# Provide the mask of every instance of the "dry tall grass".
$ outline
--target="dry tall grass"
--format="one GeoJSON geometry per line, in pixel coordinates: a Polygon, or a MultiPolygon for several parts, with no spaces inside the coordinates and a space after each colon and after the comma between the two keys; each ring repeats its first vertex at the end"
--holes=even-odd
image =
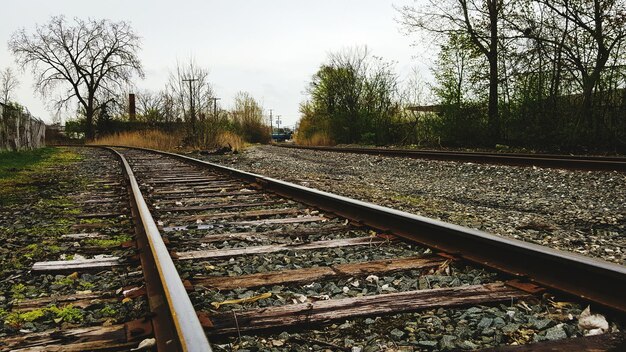
{"type": "Polygon", "coordinates": [[[130,146],[156,149],[166,151],[180,151],[182,143],[183,135],[179,133],[166,133],[155,130],[149,130],[145,131],[132,131],[119,133],[98,138],[94,141],[87,144],[100,145],[107,145],[130,146]]]}
{"type": "Polygon", "coordinates": [[[242,152],[245,146],[244,140],[237,134],[230,132],[220,132],[212,142],[206,141],[205,145],[188,146],[183,147],[184,134],[181,132],[167,133],[156,130],[149,130],[145,131],[138,131],[124,132],[106,136],[99,138],[92,142],[88,143],[94,145],[106,145],[125,146],[140,147],[174,152],[179,151],[187,151],[195,149],[229,147],[233,151],[242,152]]]}
{"type": "Polygon", "coordinates": [[[216,143],[221,147],[230,147],[232,151],[240,152],[244,149],[245,143],[241,136],[231,132],[225,131],[227,132],[222,132],[218,135],[216,143]]]}
{"type": "Polygon", "coordinates": [[[331,146],[335,144],[327,132],[317,132],[308,138],[301,135],[301,133],[296,133],[293,138],[296,144],[306,146],[331,146]]]}

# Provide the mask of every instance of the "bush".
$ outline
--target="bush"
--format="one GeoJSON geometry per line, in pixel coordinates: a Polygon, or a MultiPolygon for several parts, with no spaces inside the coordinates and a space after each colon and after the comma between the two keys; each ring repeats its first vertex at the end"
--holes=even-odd
{"type": "Polygon", "coordinates": [[[231,118],[234,131],[245,140],[252,143],[268,143],[270,140],[270,127],[265,124],[262,112],[262,108],[258,102],[248,93],[244,92],[239,92],[235,99],[235,107],[231,113],[231,118]]]}

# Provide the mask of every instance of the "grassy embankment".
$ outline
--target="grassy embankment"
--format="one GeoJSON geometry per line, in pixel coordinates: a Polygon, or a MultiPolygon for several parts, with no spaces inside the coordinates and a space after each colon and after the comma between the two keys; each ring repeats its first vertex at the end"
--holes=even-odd
{"type": "Polygon", "coordinates": [[[14,152],[0,152],[0,180],[6,179],[17,175],[18,172],[25,171],[55,154],[55,148],[42,148],[30,151],[14,152]]]}

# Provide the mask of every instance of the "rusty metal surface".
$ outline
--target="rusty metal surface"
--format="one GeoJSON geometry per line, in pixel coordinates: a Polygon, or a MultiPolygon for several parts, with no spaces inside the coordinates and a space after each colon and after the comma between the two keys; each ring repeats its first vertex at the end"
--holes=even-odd
{"type": "Polygon", "coordinates": [[[393,148],[372,148],[350,147],[306,146],[301,146],[289,144],[275,143],[274,145],[285,148],[314,150],[323,151],[389,156],[454,161],[525,166],[533,166],[553,168],[613,171],[626,172],[626,158],[618,157],[580,156],[548,154],[528,154],[473,152],[461,152],[430,150],[413,150],[393,148]]]}
{"type": "Polygon", "coordinates": [[[621,313],[626,313],[626,301],[623,294],[626,290],[626,267],[608,262],[509,238],[502,237],[424,217],[344,197],[247,172],[181,155],[159,151],[144,149],[145,150],[186,160],[192,163],[220,170],[237,178],[260,185],[265,189],[297,201],[312,205],[385,232],[391,233],[472,262],[584,299],[621,313]]]}
{"type": "Polygon", "coordinates": [[[148,301],[153,315],[152,322],[158,350],[163,351],[211,351],[211,348],[180,277],[177,271],[144,199],[130,167],[124,156],[115,150],[109,149],[119,157],[122,162],[125,176],[128,182],[128,187],[132,205],[132,211],[136,226],[136,237],[145,280],[148,301]]]}

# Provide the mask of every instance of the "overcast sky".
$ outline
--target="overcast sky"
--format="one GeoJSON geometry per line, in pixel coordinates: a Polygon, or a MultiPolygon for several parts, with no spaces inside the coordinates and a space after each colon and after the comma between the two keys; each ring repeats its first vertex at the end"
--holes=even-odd
{"type": "MultiPolygon", "coordinates": [[[[64,15],[69,18],[103,18],[128,21],[142,38],[142,50],[140,54],[147,78],[135,82],[139,89],[159,90],[164,87],[169,72],[176,64],[177,60],[183,61],[193,55],[197,63],[210,70],[210,77],[223,108],[230,108],[236,91],[248,91],[261,102],[265,110],[272,109],[289,125],[293,125],[299,117],[298,106],[305,98],[304,91],[311,77],[331,52],[357,45],[367,45],[373,54],[397,62],[397,72],[405,78],[413,67],[419,67],[427,77],[427,63],[417,58],[417,48],[410,46],[417,38],[404,35],[396,20],[398,16],[392,5],[412,4],[413,0],[258,0],[189,1],[141,0],[118,0],[96,1],[74,0],[18,0],[4,2],[0,7],[0,69],[10,66],[17,69],[6,44],[13,32],[22,27],[31,30],[54,15],[64,15]]],[[[43,99],[33,92],[30,72],[19,72],[22,83],[15,98],[33,113],[49,123],[53,118],[43,99]]]]}

